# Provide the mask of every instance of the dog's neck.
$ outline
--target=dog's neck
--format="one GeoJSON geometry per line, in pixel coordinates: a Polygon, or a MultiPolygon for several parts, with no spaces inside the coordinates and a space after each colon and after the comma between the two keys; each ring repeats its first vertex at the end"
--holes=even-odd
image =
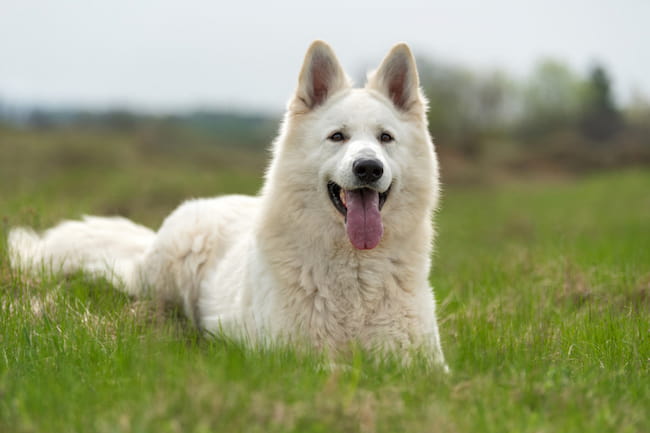
{"type": "MultiPolygon", "coordinates": [[[[291,329],[289,338],[308,338],[313,345],[339,351],[355,341],[384,341],[384,337],[361,336],[370,323],[378,323],[370,327],[380,333],[386,318],[399,314],[409,315],[409,301],[423,290],[429,291],[428,281],[431,228],[423,219],[419,227],[412,227],[408,233],[409,239],[395,238],[388,226],[383,239],[375,249],[362,251],[354,248],[348,239],[343,228],[336,226],[336,221],[331,224],[322,222],[320,227],[311,227],[303,221],[287,216],[288,207],[275,207],[257,227],[265,233],[257,237],[264,261],[274,277],[273,300],[284,313],[282,320],[286,321],[285,331],[291,329]],[[273,218],[281,218],[283,222],[279,223],[273,218]]],[[[411,338],[401,334],[398,338],[411,338]]]]}

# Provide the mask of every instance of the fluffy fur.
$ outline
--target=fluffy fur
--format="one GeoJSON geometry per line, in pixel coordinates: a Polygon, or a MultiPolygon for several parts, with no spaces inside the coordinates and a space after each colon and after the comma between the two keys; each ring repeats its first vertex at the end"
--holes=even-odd
{"type": "Polygon", "coordinates": [[[155,296],[182,304],[187,315],[204,331],[217,331],[260,344],[279,341],[309,345],[336,353],[354,343],[378,353],[392,352],[399,355],[413,349],[424,350],[433,361],[445,366],[436,319],[433,292],[428,282],[433,235],[432,218],[438,199],[438,167],[426,120],[426,102],[420,90],[415,62],[407,45],[396,44],[363,88],[353,88],[330,47],[318,40],[308,49],[295,94],[289,104],[281,132],[274,144],[273,156],[263,189],[257,197],[233,196],[187,201],[173,212],[156,233],[122,218],[85,217],[82,221],[67,221],[39,235],[28,229],[12,229],[8,240],[12,265],[32,270],[45,264],[64,273],[78,269],[107,277],[133,296],[155,296]],[[351,196],[361,187],[373,195],[388,194],[380,213],[381,235],[379,243],[364,250],[354,246],[346,218],[336,207],[328,186],[333,183],[351,196]],[[359,159],[372,159],[383,167],[383,174],[375,181],[362,183],[354,165],[359,159]]]}

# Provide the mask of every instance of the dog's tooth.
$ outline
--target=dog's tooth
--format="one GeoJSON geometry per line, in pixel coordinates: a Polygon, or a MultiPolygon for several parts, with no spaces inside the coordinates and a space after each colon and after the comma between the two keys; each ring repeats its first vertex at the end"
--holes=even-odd
{"type": "Polygon", "coordinates": [[[345,191],[341,188],[339,195],[340,195],[341,202],[345,205],[346,203],[345,195],[345,191]]]}

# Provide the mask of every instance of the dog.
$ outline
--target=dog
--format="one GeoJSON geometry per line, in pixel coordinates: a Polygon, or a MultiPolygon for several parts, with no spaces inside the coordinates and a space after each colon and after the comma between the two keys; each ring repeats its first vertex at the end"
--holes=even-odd
{"type": "Polygon", "coordinates": [[[180,304],[190,320],[206,333],[219,333],[260,345],[278,343],[301,344],[330,353],[340,353],[355,344],[372,353],[404,357],[413,350],[424,353],[429,360],[447,370],[439,336],[433,291],[429,283],[433,236],[432,218],[439,198],[438,164],[426,118],[427,102],[420,89],[415,59],[406,43],[394,46],[363,88],[353,88],[330,46],[321,41],[313,42],[306,54],[295,92],[289,103],[260,194],[255,197],[237,195],[187,201],[178,207],[155,232],[123,218],[85,217],[80,221],[66,221],[40,235],[27,228],[11,229],[8,242],[12,266],[34,271],[45,265],[64,273],[80,270],[109,279],[115,286],[136,297],[151,296],[180,304]]]}

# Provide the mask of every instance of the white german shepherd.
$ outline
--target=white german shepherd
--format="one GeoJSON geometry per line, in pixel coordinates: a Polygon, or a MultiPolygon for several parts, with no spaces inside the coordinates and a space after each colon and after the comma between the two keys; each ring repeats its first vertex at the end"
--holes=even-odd
{"type": "Polygon", "coordinates": [[[20,227],[9,232],[9,252],[14,266],[38,270],[44,263],[56,271],[70,272],[79,269],[109,278],[116,286],[135,296],[151,295],[180,303],[188,317],[206,332],[221,332],[259,344],[274,342],[306,343],[334,354],[354,343],[372,351],[406,356],[410,350],[424,351],[430,360],[445,366],[436,319],[433,292],[428,282],[433,233],[432,218],[438,199],[438,166],[426,119],[426,101],[420,90],[415,61],[407,45],[396,44],[363,88],[353,88],[333,52],[325,42],[314,41],[306,55],[295,94],[290,101],[263,188],[258,197],[235,196],[187,201],[165,220],[157,233],[122,218],[85,217],[82,221],[66,221],[40,235],[20,227]]]}

